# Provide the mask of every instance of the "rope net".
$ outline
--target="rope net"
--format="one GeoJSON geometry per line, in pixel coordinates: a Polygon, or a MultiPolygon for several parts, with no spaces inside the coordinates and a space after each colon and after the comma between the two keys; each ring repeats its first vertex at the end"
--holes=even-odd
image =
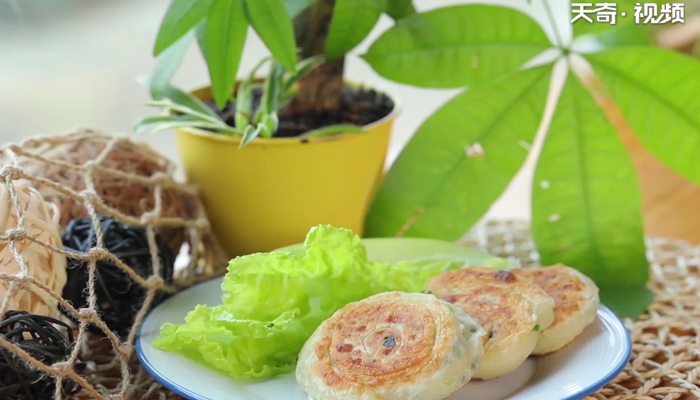
{"type": "Polygon", "coordinates": [[[175,165],[145,145],[125,137],[87,129],[81,129],[65,135],[39,136],[0,148],[1,169],[0,196],[0,266],[0,293],[3,297],[0,315],[18,309],[50,317],[60,317],[57,308],[61,307],[77,321],[74,331],[76,345],[72,347],[69,357],[49,365],[34,357],[16,343],[0,335],[0,346],[23,360],[36,371],[42,371],[55,379],[55,400],[66,399],[64,387],[75,383],[82,388],[77,397],[101,400],[141,399],[153,392],[153,384],[139,368],[134,356],[133,343],[141,323],[157,294],[170,293],[225,272],[226,260],[209,229],[209,224],[194,186],[177,183],[174,179],[175,165]],[[109,260],[134,282],[145,289],[146,296],[126,337],[118,337],[100,317],[96,294],[96,268],[100,260],[109,260]],[[145,229],[153,269],[151,276],[144,277],[105,248],[99,215],[111,217],[127,225],[145,229]],[[61,296],[60,290],[66,282],[66,258],[83,260],[88,269],[87,306],[79,309],[61,296]],[[75,217],[90,217],[97,244],[85,252],[75,253],[63,248],[59,231],[75,217]],[[189,255],[188,264],[176,269],[171,286],[162,279],[156,231],[177,254],[183,244],[189,255]]]}

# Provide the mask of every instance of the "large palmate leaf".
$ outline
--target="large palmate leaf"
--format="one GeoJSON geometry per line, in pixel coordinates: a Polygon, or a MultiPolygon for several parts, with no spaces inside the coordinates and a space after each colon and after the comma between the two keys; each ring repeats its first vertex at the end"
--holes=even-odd
{"type": "Polygon", "coordinates": [[[292,22],[290,18],[286,7],[282,0],[244,0],[249,22],[263,41],[277,61],[281,63],[287,70],[295,71],[297,59],[296,54],[296,42],[292,22]]]}
{"type": "Polygon", "coordinates": [[[154,56],[157,56],[183,36],[203,20],[214,2],[214,0],[173,0],[164,17],[159,29],[154,48],[154,56]]]}
{"type": "Polygon", "coordinates": [[[551,65],[518,72],[496,82],[472,88],[454,98],[427,120],[418,130],[389,171],[368,214],[366,225],[366,236],[419,236],[453,240],[458,238],[478,221],[503,191],[525,160],[541,119],[550,81],[551,65]]]}
{"type": "Polygon", "coordinates": [[[336,0],[330,25],[326,45],[326,56],[329,60],[341,57],[360,43],[369,33],[376,24],[378,20],[385,8],[385,0],[336,0]]]}
{"type": "Polygon", "coordinates": [[[396,24],[375,41],[363,58],[382,76],[401,83],[424,87],[445,88],[462,87],[515,71],[527,61],[552,45],[541,28],[533,19],[517,10],[505,7],[484,5],[462,5],[442,8],[414,15],[398,20],[396,24]]]}
{"type": "Polygon", "coordinates": [[[219,108],[223,109],[227,101],[231,97],[247,33],[248,24],[243,5],[243,0],[216,0],[207,17],[203,30],[203,44],[202,49],[206,59],[211,79],[211,86],[214,97],[219,108]]]}
{"type": "Polygon", "coordinates": [[[649,269],[645,254],[641,210],[640,189],[633,163],[623,143],[612,125],[587,91],[573,76],[569,76],[561,96],[538,162],[533,183],[532,208],[532,232],[544,266],[560,262],[578,269],[590,277],[599,285],[603,302],[619,313],[634,317],[643,312],[650,302],[645,288],[649,275],[649,269]]]}
{"type": "Polygon", "coordinates": [[[700,61],[689,56],[669,50],[654,48],[620,48],[607,50],[601,53],[586,55],[603,84],[644,146],[670,168],[685,177],[700,184],[700,111],[700,61]]]}

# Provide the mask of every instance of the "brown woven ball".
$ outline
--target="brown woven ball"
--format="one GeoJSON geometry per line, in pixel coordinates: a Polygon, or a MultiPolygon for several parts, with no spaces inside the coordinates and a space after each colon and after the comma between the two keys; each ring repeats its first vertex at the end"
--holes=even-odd
{"type": "MultiPolygon", "coordinates": [[[[101,135],[96,135],[78,140],[57,142],[53,140],[42,141],[37,139],[28,143],[33,153],[45,158],[65,164],[53,164],[24,159],[21,166],[34,175],[47,179],[78,192],[87,189],[83,171],[69,166],[81,167],[92,161],[99,167],[93,170],[92,182],[96,193],[105,204],[129,216],[139,217],[146,212],[153,210],[156,203],[152,184],[142,184],[127,181],[111,174],[104,173],[100,168],[104,168],[144,177],[150,177],[156,174],[172,175],[176,167],[172,162],[144,144],[126,139],[115,142],[102,159],[98,159],[113,138],[101,135]]],[[[63,230],[72,219],[88,216],[86,208],[73,198],[61,195],[49,187],[38,185],[37,188],[47,200],[57,204],[61,215],[60,225],[63,230]]],[[[187,218],[190,214],[187,203],[175,188],[163,188],[162,193],[162,217],[187,218]]],[[[183,228],[160,227],[159,232],[176,255],[186,238],[186,233],[183,228]]]]}

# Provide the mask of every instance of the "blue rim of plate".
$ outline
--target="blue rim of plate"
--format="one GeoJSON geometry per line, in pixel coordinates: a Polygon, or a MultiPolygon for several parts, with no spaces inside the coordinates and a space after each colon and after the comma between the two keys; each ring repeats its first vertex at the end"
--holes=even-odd
{"type": "MultiPolygon", "coordinates": [[[[602,310],[610,316],[617,323],[612,325],[615,330],[623,332],[626,346],[625,356],[621,358],[620,362],[607,374],[602,378],[583,388],[578,392],[567,397],[559,399],[550,399],[553,400],[580,400],[598,391],[621,374],[631,358],[632,348],[631,336],[620,319],[608,308],[601,304],[599,307],[599,312],[602,310]]],[[[135,348],[138,359],[144,369],[159,383],[176,394],[191,400],[217,400],[200,395],[180,386],[158,372],[145,356],[142,348],[141,333],[146,321],[150,316],[163,302],[151,310],[144,318],[135,340],[135,348]]],[[[212,280],[221,278],[220,276],[205,280],[178,293],[185,292],[197,286],[212,280]]]]}

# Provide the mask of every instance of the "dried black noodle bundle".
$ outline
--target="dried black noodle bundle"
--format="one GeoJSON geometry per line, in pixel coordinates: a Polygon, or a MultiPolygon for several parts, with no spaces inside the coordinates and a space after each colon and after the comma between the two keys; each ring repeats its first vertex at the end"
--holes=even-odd
{"type": "MultiPolygon", "coordinates": [[[[67,360],[74,346],[74,340],[73,333],[68,325],[58,320],[45,316],[30,314],[23,311],[8,311],[0,323],[0,336],[19,347],[38,360],[49,366],[55,363],[67,360]],[[66,334],[62,334],[61,329],[65,329],[66,334]]],[[[56,386],[56,379],[52,376],[34,368],[11,351],[0,345],[0,399],[7,400],[44,400],[53,399],[56,386]]],[[[63,393],[68,396],[76,394],[81,390],[81,386],[66,377],[63,381],[63,393]]],[[[79,373],[84,369],[84,363],[78,362],[74,367],[75,371],[79,373]]]]}
{"type": "MultiPolygon", "coordinates": [[[[122,336],[128,335],[134,321],[135,316],[143,304],[147,292],[146,288],[135,282],[120,268],[108,259],[97,260],[96,283],[97,309],[102,319],[110,329],[122,336]]],[[[127,225],[109,216],[98,215],[101,224],[105,249],[116,256],[143,278],[149,278],[153,273],[153,266],[145,228],[127,225]]],[[[87,307],[88,296],[87,289],[89,261],[68,258],[67,282],[63,291],[63,297],[72,303],[76,309],[87,307]]],[[[87,217],[72,220],[67,226],[62,236],[64,248],[72,252],[83,253],[96,246],[96,237],[91,219],[87,217]]],[[[170,248],[160,235],[156,233],[156,241],[161,266],[160,275],[166,283],[172,283],[175,258],[170,248]]],[[[166,293],[159,290],[152,304],[153,307],[166,298],[166,293]]],[[[102,333],[96,326],[89,326],[93,332],[102,333]]],[[[62,311],[70,317],[74,318],[61,307],[62,311]]]]}

